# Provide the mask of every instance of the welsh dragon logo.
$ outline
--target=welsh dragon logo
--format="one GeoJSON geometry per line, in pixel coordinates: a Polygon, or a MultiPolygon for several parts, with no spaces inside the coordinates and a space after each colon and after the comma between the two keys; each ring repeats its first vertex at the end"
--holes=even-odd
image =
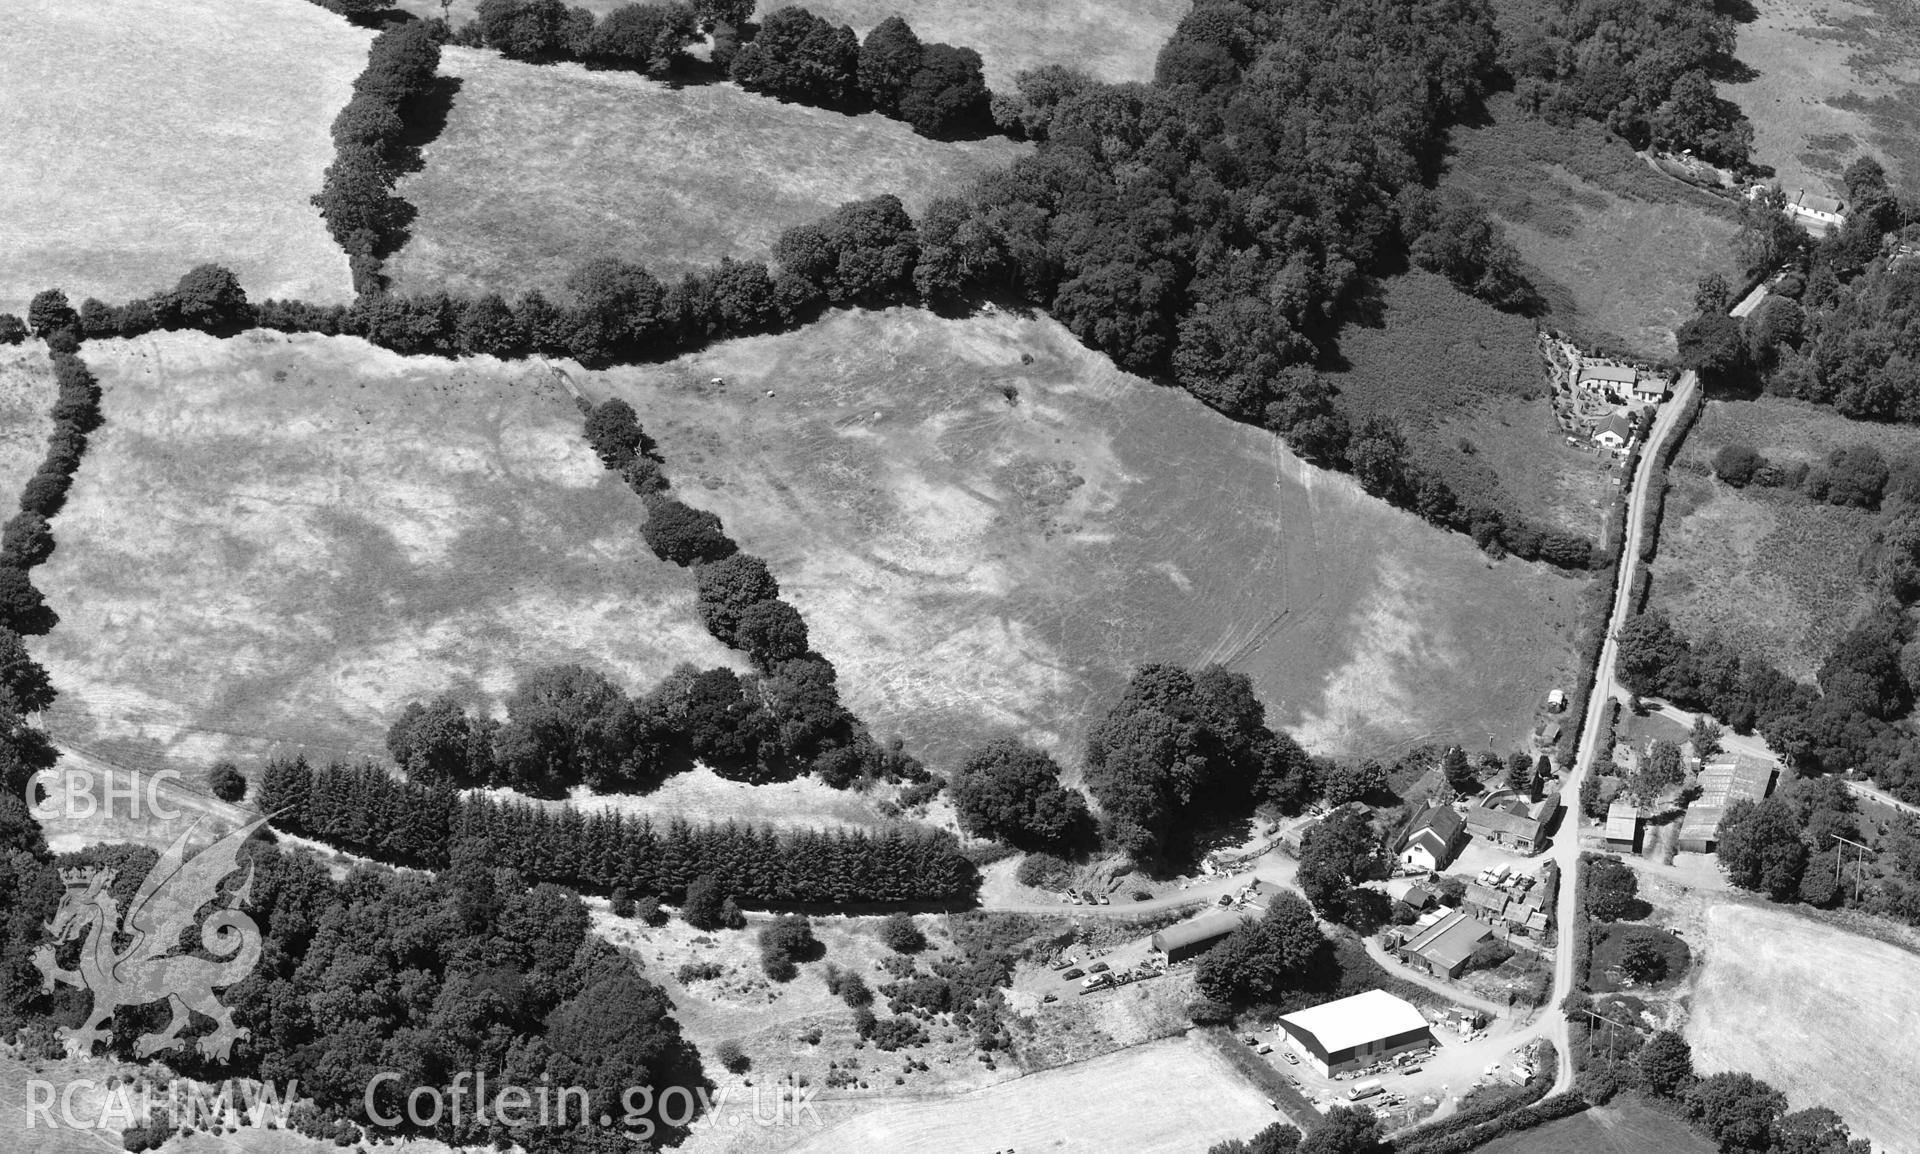
{"type": "Polygon", "coordinates": [[[139,1058],[183,1046],[180,1035],[196,1012],[213,1020],[217,1028],[197,1041],[198,1053],[225,1062],[235,1041],[250,1036],[250,1030],[236,1025],[214,993],[246,978],[261,956],[261,935],[254,920],[236,907],[249,903],[253,873],[250,866],[242,884],[222,895],[219,884],[240,869],[238,849],[267,820],[263,818],[230,833],[188,859],[185,846],[199,823],[182,834],[147,873],[122,920],[112,889],[117,871],[97,867],[60,870],[66,889],[61,904],[45,927],[54,944],[81,939],[78,968],[69,970],[57,965],[55,944],[42,945],[32,957],[48,992],[61,982],[92,993],[91,1015],[79,1029],[62,1029],[69,1055],[84,1056],[110,1033],[103,1025],[122,1007],[136,1007],[166,999],[172,1014],[166,1030],[142,1035],[135,1046],[139,1058]],[[182,937],[194,927],[203,908],[218,903],[200,925],[200,946],[216,961],[183,952],[182,937]],[[116,953],[116,935],[131,940],[116,953]]]}

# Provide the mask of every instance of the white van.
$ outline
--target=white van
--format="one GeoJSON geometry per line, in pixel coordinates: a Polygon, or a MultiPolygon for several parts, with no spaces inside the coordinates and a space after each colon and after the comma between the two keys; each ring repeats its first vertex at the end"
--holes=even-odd
{"type": "Polygon", "coordinates": [[[1349,1101],[1360,1101],[1382,1093],[1384,1089],[1382,1082],[1378,1078],[1364,1080],[1353,1085],[1348,1091],[1349,1101]]]}

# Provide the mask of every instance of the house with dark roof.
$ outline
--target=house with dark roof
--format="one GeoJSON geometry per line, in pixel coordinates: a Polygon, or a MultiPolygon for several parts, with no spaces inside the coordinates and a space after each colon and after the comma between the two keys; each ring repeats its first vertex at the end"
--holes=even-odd
{"type": "Polygon", "coordinates": [[[1439,805],[1430,809],[1411,827],[1398,855],[1398,860],[1407,867],[1433,873],[1446,867],[1460,843],[1464,829],[1464,820],[1451,806],[1439,805]]]}
{"type": "Polygon", "coordinates": [[[1537,853],[1544,845],[1546,827],[1558,804],[1557,796],[1534,801],[1524,794],[1510,789],[1499,789],[1481,798],[1467,812],[1465,822],[1467,833],[1495,844],[1505,846],[1526,854],[1537,853]]]}
{"type": "Polygon", "coordinates": [[[1633,439],[1633,424],[1626,416],[1616,412],[1600,424],[1591,437],[1594,442],[1611,451],[1620,451],[1633,439]]]}

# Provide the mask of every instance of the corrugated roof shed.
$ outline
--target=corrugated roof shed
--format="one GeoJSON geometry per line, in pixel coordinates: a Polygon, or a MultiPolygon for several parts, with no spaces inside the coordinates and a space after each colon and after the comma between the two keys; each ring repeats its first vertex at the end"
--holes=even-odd
{"type": "Polygon", "coordinates": [[[1727,808],[1741,800],[1759,800],[1767,795],[1774,770],[1773,764],[1760,759],[1735,755],[1724,755],[1701,767],[1698,779],[1701,795],[1687,810],[1679,832],[1681,841],[1700,842],[1717,840],[1718,826],[1727,808]]]}
{"type": "Polygon", "coordinates": [[[1464,912],[1455,911],[1411,941],[1404,947],[1407,952],[1418,953],[1430,962],[1450,972],[1459,966],[1492,932],[1488,926],[1467,916],[1464,912]]]}
{"type": "Polygon", "coordinates": [[[1418,1008],[1392,994],[1377,989],[1284,1016],[1280,1020],[1293,1028],[1313,1035],[1326,1053],[1331,1054],[1428,1027],[1418,1008]]]}
{"type": "Polygon", "coordinates": [[[1154,949],[1165,952],[1223,936],[1238,928],[1241,923],[1239,915],[1227,912],[1215,912],[1163,929],[1152,936],[1151,943],[1154,949]]]}
{"type": "Polygon", "coordinates": [[[1638,823],[1642,815],[1639,807],[1624,797],[1614,799],[1608,808],[1605,836],[1607,840],[1631,842],[1636,838],[1638,823]]]}

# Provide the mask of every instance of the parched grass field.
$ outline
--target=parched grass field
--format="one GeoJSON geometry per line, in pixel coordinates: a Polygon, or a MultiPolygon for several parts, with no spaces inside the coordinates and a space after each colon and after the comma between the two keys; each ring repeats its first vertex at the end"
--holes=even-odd
{"type": "Polygon", "coordinates": [[[1708,912],[1708,939],[1686,1031],[1699,1072],[1746,1071],[1784,1091],[1793,1110],[1823,1103],[1839,1113],[1857,1137],[1869,1138],[1876,1149],[1907,1150],[1920,1130],[1920,1098],[1904,1090],[1920,1081],[1920,992],[1913,980],[1920,958],[1905,950],[1777,909],[1722,903],[1708,912]]]}
{"type": "Polygon", "coordinates": [[[1480,1154],[1714,1154],[1715,1144],[1692,1128],[1686,1121],[1648,1105],[1633,1094],[1621,1096],[1605,1107],[1597,1107],[1529,1130],[1508,1134],[1477,1148],[1480,1154]]]}
{"type": "Polygon", "coordinates": [[[559,288],[578,264],[604,254],[639,262],[664,278],[723,258],[765,259],[781,230],[817,219],[844,202],[891,192],[916,212],[932,198],[1011,161],[1027,147],[1002,138],[948,144],[916,136],[905,123],[874,115],[853,117],[752,94],[726,83],[676,88],[624,72],[593,72],[572,64],[537,67],[478,50],[448,48],[440,72],[460,79],[447,125],[424,149],[422,170],[401,180],[397,192],[419,210],[409,241],[385,266],[398,288],[412,293],[443,289],[457,295],[559,288]]]}
{"type": "Polygon", "coordinates": [[[23,487],[36,471],[46,451],[45,439],[52,429],[50,409],[56,394],[51,365],[45,346],[36,340],[16,347],[0,347],[0,500],[9,518],[23,487]]]}
{"type": "Polygon", "coordinates": [[[1590,450],[1567,447],[1555,423],[1547,386],[1547,367],[1530,320],[1500,311],[1460,291],[1439,276],[1417,270],[1384,282],[1378,324],[1346,326],[1339,345],[1348,366],[1331,380],[1353,403],[1398,420],[1415,460],[1445,479],[1463,500],[1519,512],[1533,521],[1598,538],[1610,492],[1605,461],[1590,450]]]}
{"type": "Polygon", "coordinates": [[[1867,152],[1878,156],[1904,196],[1920,191],[1920,30],[1914,26],[1911,6],[1900,0],[1753,0],[1757,18],[1738,27],[1735,54],[1754,74],[1752,79],[1720,86],[1722,95],[1738,104],[1755,125],[1754,159],[1774,167],[1782,188],[1845,198],[1840,176],[1848,163],[1867,152]]]}
{"type": "Polygon", "coordinates": [[[53,734],[124,765],[202,765],[216,756],[304,750],[314,757],[382,753],[384,730],[407,700],[451,690],[495,701],[526,668],[549,662],[586,662],[639,691],[684,659],[704,666],[735,661],[698,624],[689,575],[654,558],[637,535],[642,507],[584,445],[578,410],[538,363],[410,361],[354,340],[252,333],[227,342],[185,332],[87,345],[87,360],[104,384],[104,418],[57,524],[60,546],[35,577],[64,621],[32,646],[63,694],[47,720],[53,734]]]}
{"type": "Polygon", "coordinates": [[[1675,462],[1654,572],[1654,603],[1691,634],[1715,628],[1768,657],[1792,676],[1810,680],[1836,639],[1871,602],[1873,535],[1879,518],[1871,512],[1814,504],[1794,493],[1723,485],[1710,475],[1712,457],[1724,444],[1747,444],[1776,461],[1815,461],[1841,445],[1872,443],[1885,454],[1920,456],[1920,429],[1847,420],[1831,411],[1796,401],[1767,397],[1751,401],[1710,401],[1675,462]]]}
{"type": "MultiPolygon", "coordinates": [[[[1017,72],[1046,64],[1060,64],[1084,70],[1103,82],[1150,81],[1159,52],[1191,5],[1187,0],[807,0],[804,6],[821,17],[851,26],[863,37],[870,28],[896,13],[906,19],[923,41],[942,41],[977,50],[982,56],[986,81],[992,89],[1011,91],[1017,72]]],[[[784,0],[762,0],[757,15],[761,19],[784,4],[784,0]]]]}
{"type": "Polygon", "coordinates": [[[346,261],[309,203],[334,152],[328,128],[364,65],[371,34],[304,0],[260,0],[240,6],[217,0],[40,0],[11,7],[4,67],[0,67],[0,139],[6,142],[5,176],[0,178],[0,310],[19,312],[34,291],[63,286],[76,302],[89,295],[115,301],[169,287],[191,266],[213,260],[231,267],[251,294],[340,302],[352,296],[346,261]]]}
{"type": "Polygon", "coordinates": [[[685,500],[717,512],[744,549],[765,557],[840,675],[844,695],[881,734],[904,733],[917,749],[947,759],[995,734],[1021,734],[1077,761],[1086,725],[1116,699],[1130,668],[1140,662],[1225,663],[1252,676],[1273,721],[1321,749],[1387,752],[1427,740],[1520,741],[1542,693],[1567,677],[1581,581],[1521,561],[1490,562],[1463,536],[1442,533],[1363,494],[1349,478],[1307,467],[1265,432],[1228,422],[1183,394],[1121,373],[1050,320],[999,313],[952,321],[916,309],[836,313],[800,332],[721,343],[672,363],[582,376],[589,394],[616,393],[633,402],[685,500]]]}
{"type": "Polygon", "coordinates": [[[1261,1093],[1244,1080],[1220,1057],[1194,1038],[1183,1037],[1145,1044],[1097,1059],[940,1100],[885,1106],[838,1125],[793,1148],[801,1154],[851,1150],[884,1150],[901,1154],[950,1154],[960,1151],[1004,1149],[1143,1154],[1188,1154],[1229,1138],[1244,1138],[1277,1119],[1261,1093]]]}
{"type": "Polygon", "coordinates": [[[1548,322],[1584,343],[1611,346],[1650,358],[1671,357],[1676,349],[1671,332],[1690,315],[1696,281],[1714,271],[1735,278],[1732,241],[1737,229],[1729,203],[1654,172],[1625,145],[1591,124],[1561,129],[1521,113],[1508,95],[1490,99],[1488,122],[1452,131],[1445,183],[1474,193],[1491,208],[1526,261],[1529,276],[1552,310],[1548,322]]]}

